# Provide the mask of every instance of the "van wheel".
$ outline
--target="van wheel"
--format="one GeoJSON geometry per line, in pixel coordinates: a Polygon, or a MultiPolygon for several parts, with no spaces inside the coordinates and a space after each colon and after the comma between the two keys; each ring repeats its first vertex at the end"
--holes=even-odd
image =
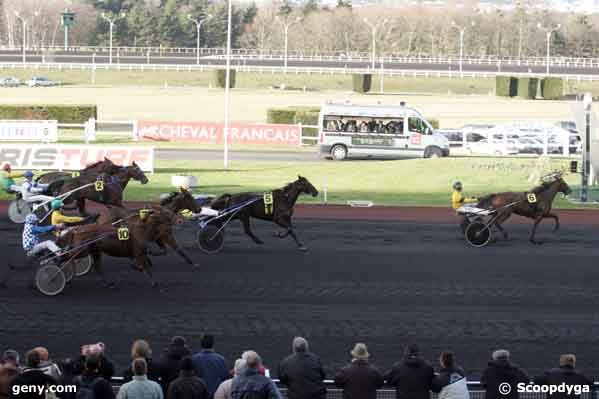
{"type": "Polygon", "coordinates": [[[330,153],[333,159],[338,161],[343,160],[347,158],[347,152],[348,154],[347,148],[343,145],[338,144],[333,146],[330,153]]]}
{"type": "Polygon", "coordinates": [[[436,147],[430,147],[426,149],[424,156],[426,158],[441,158],[442,156],[442,152],[440,148],[436,147]]]}

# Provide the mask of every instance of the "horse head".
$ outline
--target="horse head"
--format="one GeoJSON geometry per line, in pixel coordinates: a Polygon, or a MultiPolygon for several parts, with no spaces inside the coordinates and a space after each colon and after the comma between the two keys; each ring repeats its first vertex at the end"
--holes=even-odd
{"type": "Polygon", "coordinates": [[[312,195],[312,197],[316,197],[319,193],[317,189],[311,184],[307,178],[298,175],[298,179],[296,180],[295,184],[298,189],[300,193],[304,193],[312,195]]]}
{"type": "Polygon", "coordinates": [[[127,173],[127,177],[137,181],[141,182],[141,184],[146,184],[150,181],[149,180],[145,174],[138,165],[134,162],[131,165],[124,168],[125,169],[127,173]]]}
{"type": "Polygon", "coordinates": [[[557,192],[562,193],[567,196],[567,195],[571,194],[572,190],[563,178],[563,173],[560,171],[556,171],[542,177],[541,180],[544,185],[556,185],[557,192]]]}
{"type": "Polygon", "coordinates": [[[199,211],[198,207],[197,202],[190,191],[183,188],[181,188],[179,192],[172,192],[165,198],[160,202],[161,205],[166,207],[170,210],[176,213],[184,209],[188,209],[195,213],[199,211]]]}

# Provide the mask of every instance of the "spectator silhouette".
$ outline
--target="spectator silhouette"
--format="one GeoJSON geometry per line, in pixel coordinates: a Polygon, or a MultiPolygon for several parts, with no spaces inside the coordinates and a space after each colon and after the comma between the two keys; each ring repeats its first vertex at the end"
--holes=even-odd
{"type": "Polygon", "coordinates": [[[77,388],[77,393],[76,397],[99,399],[114,399],[115,396],[110,382],[103,377],[100,372],[101,361],[99,355],[90,355],[85,358],[83,374],[74,378],[73,382],[77,388]]]}
{"type": "Polygon", "coordinates": [[[19,392],[19,394],[12,388],[17,386],[20,391],[24,387],[34,386],[38,387],[41,386],[43,387],[56,386],[56,380],[39,369],[41,359],[38,352],[34,350],[30,350],[26,355],[26,367],[21,374],[16,377],[9,388],[9,398],[28,399],[32,399],[45,398],[45,393],[35,392],[19,392]]]}
{"type": "Polygon", "coordinates": [[[244,399],[248,398],[257,399],[282,399],[281,395],[278,389],[271,379],[259,373],[259,369],[262,364],[260,356],[255,351],[246,351],[242,357],[246,362],[246,367],[244,371],[232,381],[231,394],[231,399],[244,399]]]}
{"type": "Polygon", "coordinates": [[[470,397],[464,370],[456,364],[454,352],[447,351],[442,352],[439,360],[441,367],[439,374],[433,378],[432,385],[432,391],[438,394],[438,399],[469,399],[470,397]]]}
{"type": "Polygon", "coordinates": [[[227,368],[225,360],[223,356],[215,352],[214,347],[214,336],[206,334],[202,337],[201,344],[201,350],[192,357],[196,375],[203,379],[207,386],[210,398],[212,398],[219,385],[224,381],[229,378],[229,371],[227,368]]]}
{"type": "Polygon", "coordinates": [[[171,339],[171,342],[164,352],[160,362],[160,378],[164,393],[166,394],[168,388],[171,382],[178,378],[181,367],[181,363],[182,359],[191,355],[191,350],[186,344],[184,337],[176,336],[171,339]]]}
{"type": "Polygon", "coordinates": [[[231,399],[231,388],[233,380],[235,377],[240,375],[245,369],[246,365],[246,361],[240,358],[236,360],[234,368],[234,374],[233,378],[228,379],[222,382],[219,386],[214,395],[214,399],[231,399]]]}
{"type": "Polygon", "coordinates": [[[422,358],[419,348],[416,344],[410,344],[405,349],[403,359],[393,365],[391,369],[385,374],[385,379],[388,384],[395,387],[397,399],[429,399],[434,375],[434,370],[432,366],[422,358]]]}
{"type": "MultiPolygon", "coordinates": [[[[559,364],[559,368],[555,368],[548,370],[542,375],[534,378],[534,383],[540,385],[559,385],[563,383],[569,386],[577,385],[589,387],[589,391],[593,386],[593,381],[576,369],[576,356],[573,354],[564,354],[560,356],[559,364]]],[[[547,394],[547,399],[579,399],[581,396],[574,393],[570,395],[566,392],[558,392],[551,394],[547,394]]]]}
{"type": "Polygon", "coordinates": [[[167,399],[208,399],[209,397],[207,387],[204,381],[196,375],[191,357],[186,357],[181,360],[180,375],[169,386],[167,392],[167,399]]]}
{"type": "MultiPolygon", "coordinates": [[[[146,363],[146,375],[149,380],[158,382],[160,377],[161,369],[160,364],[152,360],[152,351],[149,344],[146,340],[140,339],[133,342],[131,349],[131,359],[143,358],[146,363]]],[[[124,371],[123,376],[125,381],[131,381],[134,374],[132,367],[124,371]]]]}
{"type": "Polygon", "coordinates": [[[131,368],[133,376],[131,381],[128,382],[121,386],[117,395],[117,399],[163,399],[164,397],[161,386],[156,382],[148,379],[147,373],[148,371],[146,360],[140,357],[133,360],[131,368]]]}
{"type": "Polygon", "coordinates": [[[343,388],[343,399],[376,399],[377,395],[377,389],[381,388],[384,383],[384,379],[380,370],[369,363],[370,355],[366,345],[362,343],[357,343],[351,353],[353,362],[337,371],[335,375],[335,385],[339,388],[343,388]]]}
{"type": "Polygon", "coordinates": [[[530,380],[526,373],[514,365],[510,361],[510,352],[506,350],[495,350],[492,355],[492,359],[488,364],[481,377],[481,384],[486,390],[485,399],[518,399],[519,395],[517,387],[518,383],[528,383],[530,380]],[[499,391],[500,384],[508,383],[512,390],[506,394],[499,391]]]}
{"type": "Polygon", "coordinates": [[[287,396],[290,399],[326,399],[326,388],[324,384],[325,373],[320,360],[315,354],[309,351],[309,345],[306,339],[299,337],[295,337],[292,343],[292,354],[282,360],[279,366],[278,375],[281,383],[288,387],[287,396]]]}

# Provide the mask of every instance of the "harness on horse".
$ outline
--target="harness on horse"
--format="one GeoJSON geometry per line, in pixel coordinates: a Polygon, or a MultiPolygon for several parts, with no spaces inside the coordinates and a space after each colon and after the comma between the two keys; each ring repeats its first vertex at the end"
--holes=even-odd
{"type": "Polygon", "coordinates": [[[270,192],[268,193],[264,193],[263,197],[263,201],[265,206],[265,214],[268,215],[272,214],[274,209],[274,199],[273,194],[274,193],[270,192]]]}

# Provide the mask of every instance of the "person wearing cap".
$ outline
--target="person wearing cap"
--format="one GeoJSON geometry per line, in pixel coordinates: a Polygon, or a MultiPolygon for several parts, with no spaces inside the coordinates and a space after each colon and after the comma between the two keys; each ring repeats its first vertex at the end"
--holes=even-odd
{"type": "Polygon", "coordinates": [[[26,216],[22,236],[22,247],[26,252],[28,257],[32,258],[44,250],[48,250],[55,254],[60,253],[61,249],[54,241],[50,240],[40,241],[39,237],[41,234],[53,232],[57,230],[61,230],[64,228],[64,224],[60,224],[45,226],[40,226],[38,217],[33,213],[26,216]]]}
{"type": "Polygon", "coordinates": [[[32,171],[28,170],[23,174],[26,180],[22,185],[21,190],[22,198],[28,202],[49,202],[55,198],[44,194],[49,185],[39,183],[34,181],[33,178],[34,175],[32,171]]]}
{"type": "Polygon", "coordinates": [[[287,357],[280,362],[278,370],[278,376],[282,384],[288,386],[287,397],[290,399],[326,399],[326,388],[324,383],[325,373],[320,358],[310,351],[308,341],[302,337],[295,337],[292,342],[292,354],[287,357]]]}
{"type": "Polygon", "coordinates": [[[10,163],[5,163],[2,168],[2,186],[6,191],[13,192],[17,192],[21,190],[21,187],[15,183],[14,179],[16,178],[23,177],[23,172],[13,171],[11,167],[10,163]]]}
{"type": "Polygon", "coordinates": [[[492,352],[492,359],[488,364],[487,368],[484,370],[480,380],[481,384],[486,390],[485,399],[519,399],[519,394],[516,388],[518,383],[524,383],[528,384],[530,380],[527,374],[522,370],[510,362],[510,352],[506,350],[501,349],[492,352]],[[508,383],[513,389],[507,394],[500,392],[500,385],[508,383]]]}
{"type": "MultiPolygon", "coordinates": [[[[559,363],[559,368],[555,368],[548,370],[542,375],[534,378],[534,383],[538,385],[551,386],[558,386],[565,383],[568,386],[586,386],[590,391],[594,385],[593,380],[589,378],[576,368],[576,356],[573,354],[564,354],[560,356],[559,363]]],[[[547,399],[579,399],[581,395],[577,395],[573,392],[569,396],[567,392],[556,392],[552,394],[547,394],[547,399]]]]}
{"type": "Polygon", "coordinates": [[[368,362],[370,357],[367,347],[364,343],[357,343],[351,352],[352,360],[350,364],[338,370],[335,374],[334,380],[336,387],[343,389],[343,399],[376,399],[377,395],[377,389],[383,388],[384,382],[383,375],[379,369],[368,362]]]}
{"type": "Polygon", "coordinates": [[[388,384],[395,387],[396,391],[396,397],[399,399],[429,399],[432,382],[434,375],[434,369],[429,363],[422,358],[418,345],[414,344],[409,344],[404,351],[404,357],[398,362],[393,364],[392,368],[385,373],[385,379],[388,384]]]}
{"type": "MultiPolygon", "coordinates": [[[[52,212],[51,217],[51,225],[57,225],[61,224],[66,225],[71,224],[80,223],[86,219],[84,217],[74,216],[67,216],[62,213],[64,205],[63,201],[59,199],[54,199],[51,203],[51,208],[52,212]]],[[[54,234],[58,236],[62,233],[58,231],[54,231],[54,234]]]]}

